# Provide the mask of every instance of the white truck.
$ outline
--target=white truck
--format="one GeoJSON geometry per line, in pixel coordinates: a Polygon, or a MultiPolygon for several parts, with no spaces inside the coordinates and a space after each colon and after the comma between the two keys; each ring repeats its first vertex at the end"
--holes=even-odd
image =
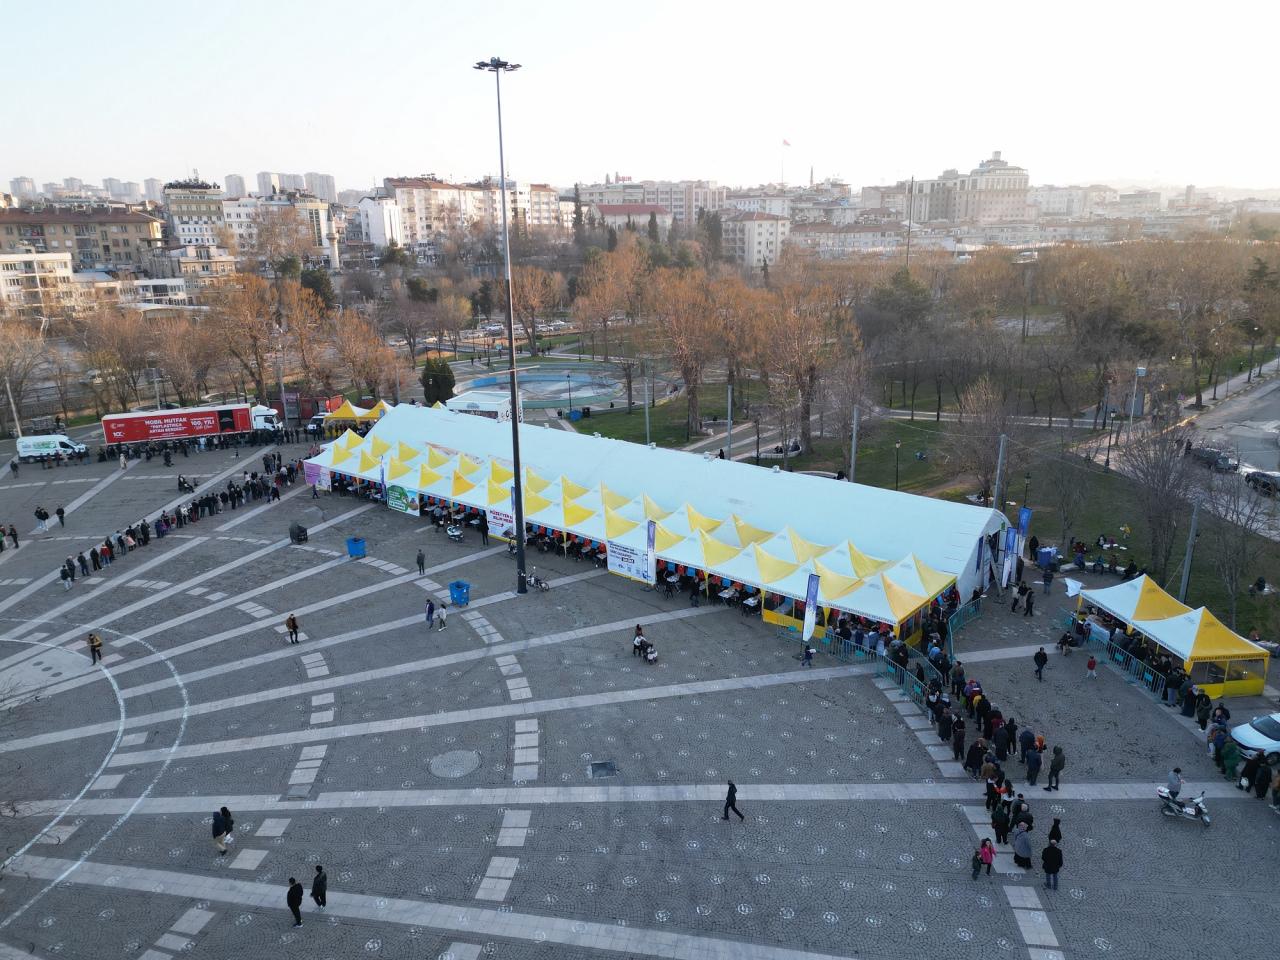
{"type": "Polygon", "coordinates": [[[59,434],[45,434],[19,437],[16,441],[18,459],[23,462],[39,459],[46,456],[53,457],[60,454],[65,458],[77,455],[86,451],[85,445],[72,440],[67,436],[59,434]]]}

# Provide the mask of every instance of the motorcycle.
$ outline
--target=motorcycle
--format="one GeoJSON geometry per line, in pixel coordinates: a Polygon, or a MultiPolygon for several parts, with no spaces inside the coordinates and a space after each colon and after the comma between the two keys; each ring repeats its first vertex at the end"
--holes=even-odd
{"type": "Polygon", "coordinates": [[[1203,791],[1199,796],[1185,800],[1173,797],[1167,787],[1157,787],[1156,793],[1161,802],[1161,813],[1166,816],[1191,820],[1201,820],[1207,828],[1211,821],[1204,799],[1203,791]]]}
{"type": "Polygon", "coordinates": [[[526,585],[544,592],[549,590],[549,585],[547,581],[537,575],[535,566],[526,577],[526,585]]]}
{"type": "Polygon", "coordinates": [[[446,528],[446,533],[449,540],[453,542],[459,543],[463,542],[464,527],[460,524],[454,523],[450,523],[446,528]]]}

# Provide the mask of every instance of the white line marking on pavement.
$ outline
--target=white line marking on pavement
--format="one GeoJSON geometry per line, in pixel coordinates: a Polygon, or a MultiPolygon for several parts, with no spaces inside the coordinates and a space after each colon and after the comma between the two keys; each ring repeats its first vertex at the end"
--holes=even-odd
{"type": "MultiPolygon", "coordinates": [[[[328,916],[420,927],[428,929],[543,944],[551,943],[582,950],[608,949],[624,955],[665,958],[669,960],[705,960],[709,957],[733,956],[736,960],[835,960],[834,956],[770,945],[741,942],[661,930],[499,910],[345,892],[329,900],[328,916]]],[[[104,863],[80,862],[75,882],[82,885],[143,892],[149,897],[172,896],[258,908],[264,903],[279,903],[279,885],[223,878],[210,887],[205,876],[104,863]]],[[[74,862],[26,855],[14,870],[36,879],[57,878],[77,866],[74,862]]]]}

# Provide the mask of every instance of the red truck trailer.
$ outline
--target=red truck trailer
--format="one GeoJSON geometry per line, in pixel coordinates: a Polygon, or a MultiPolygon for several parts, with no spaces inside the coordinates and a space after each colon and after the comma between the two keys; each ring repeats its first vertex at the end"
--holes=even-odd
{"type": "Polygon", "coordinates": [[[214,435],[248,432],[255,429],[274,429],[276,413],[269,408],[244,403],[210,407],[185,408],[112,414],[103,417],[101,423],[106,444],[128,443],[195,438],[214,435]]]}

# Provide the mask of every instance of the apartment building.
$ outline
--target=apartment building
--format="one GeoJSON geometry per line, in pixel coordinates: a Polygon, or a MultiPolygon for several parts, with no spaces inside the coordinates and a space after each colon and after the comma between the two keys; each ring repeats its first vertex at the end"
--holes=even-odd
{"type": "Polygon", "coordinates": [[[192,179],[166,183],[163,190],[163,200],[166,210],[170,239],[182,245],[195,244],[217,244],[224,222],[222,205],[224,194],[219,185],[192,179]]]}
{"type": "Polygon", "coordinates": [[[245,180],[243,176],[235,174],[227,174],[224,178],[224,195],[228,198],[238,198],[247,196],[248,192],[245,180]]]}
{"type": "Polygon", "coordinates": [[[305,190],[314,196],[329,203],[337,203],[337,194],[335,178],[331,175],[314,172],[306,172],[303,177],[305,190]]]}
{"type": "Polygon", "coordinates": [[[268,216],[270,211],[292,211],[304,227],[310,248],[307,253],[312,256],[322,256],[326,251],[327,238],[333,229],[328,202],[304,193],[286,192],[264,197],[245,197],[221,200],[222,219],[225,228],[240,250],[251,248],[256,242],[258,228],[264,216],[268,216]]]}
{"type": "Polygon", "coordinates": [[[10,180],[10,191],[14,197],[20,201],[34,199],[37,195],[36,185],[31,177],[16,177],[10,180]]]}
{"type": "Polygon", "coordinates": [[[602,184],[578,184],[583,204],[649,204],[662,206],[669,211],[673,219],[687,224],[696,221],[698,211],[714,212],[727,207],[728,189],[717,185],[715,181],[658,181],[650,180],[635,182],[623,179],[602,184]]]}
{"type": "Polygon", "coordinates": [[[788,218],[792,216],[792,198],[785,195],[763,194],[730,195],[726,202],[727,207],[743,211],[768,213],[788,218]]]}
{"type": "Polygon", "coordinates": [[[73,260],[71,252],[36,252],[29,250],[15,253],[0,253],[0,304],[18,315],[42,316],[74,306],[76,286],[73,277],[73,260]]]}
{"type": "MultiPolygon", "coordinates": [[[[405,242],[405,238],[400,209],[391,197],[364,197],[357,203],[355,220],[359,225],[356,233],[360,241],[371,244],[381,251],[392,243],[403,246],[405,242]]],[[[356,238],[349,236],[349,241],[356,238]]]]}
{"type": "Polygon", "coordinates": [[[605,226],[620,230],[630,227],[640,232],[646,231],[651,215],[655,216],[661,237],[665,239],[671,227],[673,216],[665,207],[655,204],[636,203],[608,204],[595,203],[589,208],[597,222],[605,226]]]}
{"type": "MultiPolygon", "coordinates": [[[[427,255],[434,249],[436,235],[467,229],[473,226],[494,230],[500,228],[502,215],[501,186],[497,180],[488,179],[468,184],[454,184],[426,176],[384,179],[384,193],[399,210],[404,245],[427,255]]],[[[563,218],[558,194],[550,186],[543,184],[523,185],[517,181],[507,180],[507,214],[511,225],[538,229],[560,229],[568,225],[563,218]]]]}
{"type": "Polygon", "coordinates": [[[36,253],[68,253],[77,269],[137,267],[147,252],[162,240],[163,221],[146,214],[119,208],[101,207],[70,208],[43,205],[0,210],[0,253],[12,253],[30,250],[36,253]]]}
{"type": "Polygon", "coordinates": [[[722,215],[722,249],[726,256],[753,270],[765,264],[773,265],[781,254],[782,249],[790,234],[791,223],[788,218],[770,213],[740,211],[722,215]]]}

